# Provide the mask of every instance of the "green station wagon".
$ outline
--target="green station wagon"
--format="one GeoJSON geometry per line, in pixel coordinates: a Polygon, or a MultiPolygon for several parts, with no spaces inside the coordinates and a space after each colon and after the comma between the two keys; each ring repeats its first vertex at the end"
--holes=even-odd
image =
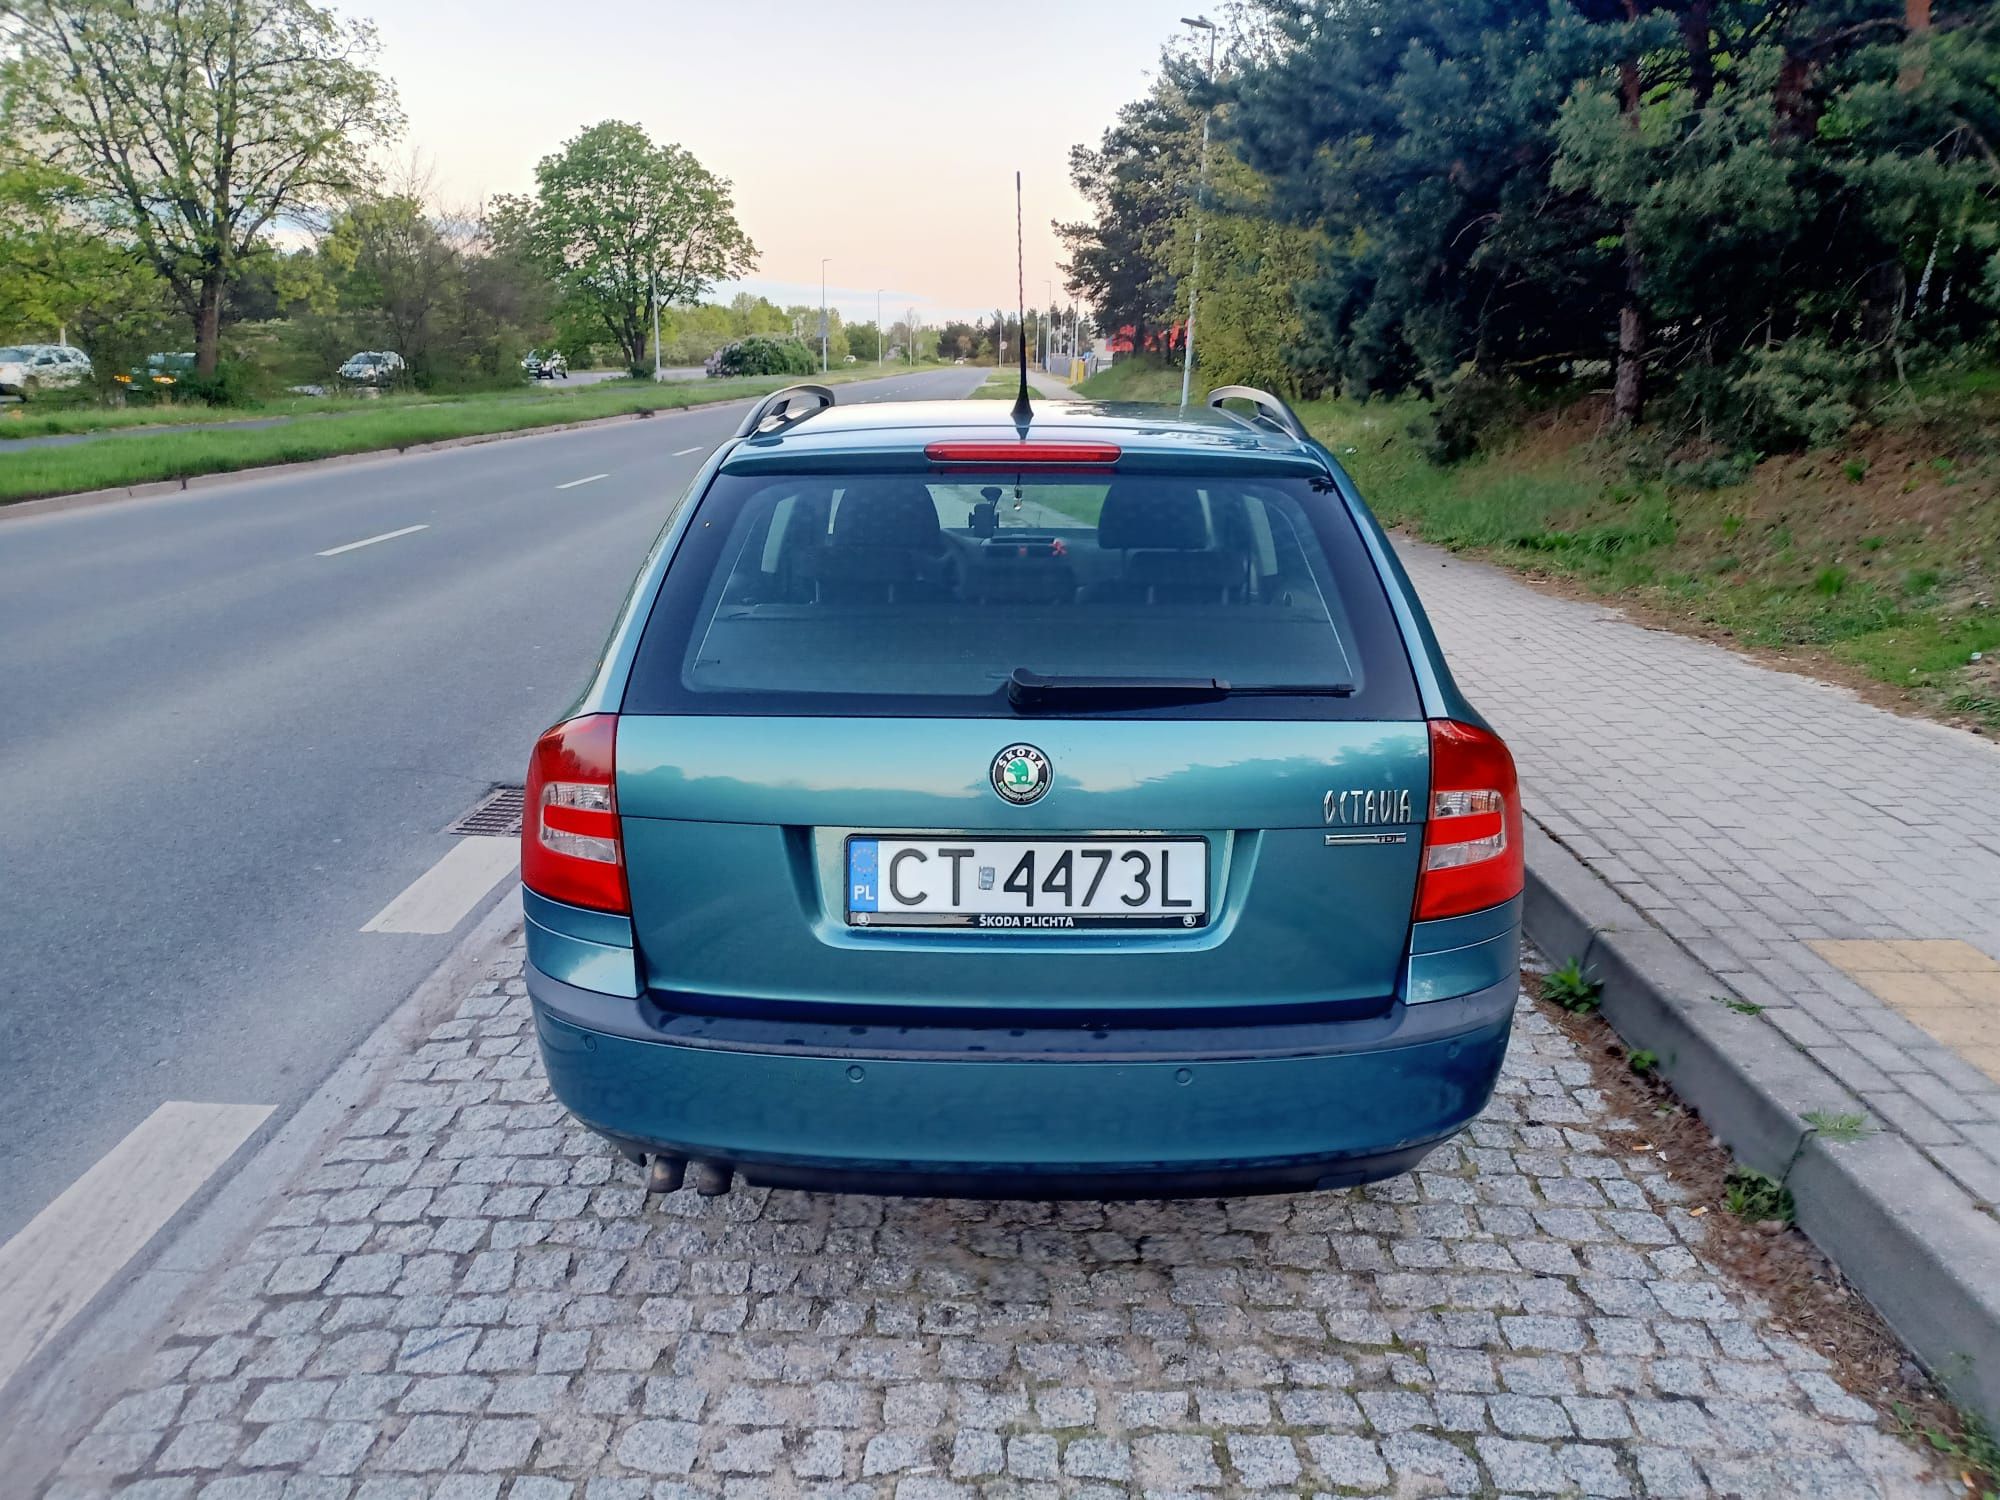
{"type": "Polygon", "coordinates": [[[1340,1187],[1407,1170],[1484,1107],[1502,1062],[1516,993],[1523,833],[1512,757],[1456,689],[1406,575],[1344,471],[1274,396],[1226,387],[1204,408],[974,402],[840,406],[810,385],[767,397],[707,463],[659,537],[581,701],[533,749],[522,860],[531,996],[550,1082],[569,1111],[649,1166],[654,1190],[756,1183],[913,1194],[1133,1197],[1340,1187]]]}

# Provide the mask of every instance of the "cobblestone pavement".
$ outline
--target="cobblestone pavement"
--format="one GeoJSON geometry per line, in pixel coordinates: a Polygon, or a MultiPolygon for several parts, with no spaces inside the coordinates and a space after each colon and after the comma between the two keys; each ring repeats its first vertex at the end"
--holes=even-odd
{"type": "Polygon", "coordinates": [[[2000,1084],[1974,1064],[2000,1055],[1976,1045],[1963,1057],[1949,1042],[1978,1040],[1963,1028],[1978,1006],[2000,1007],[2000,975],[1970,979],[1954,1010],[1914,997],[1907,1016],[1878,997],[1897,989],[1844,972],[1825,956],[1854,946],[1824,940],[1928,940],[1922,950],[1965,944],[2000,960],[2000,821],[1979,812],[2000,800],[2000,748],[1974,735],[1878,710],[1835,687],[1769,668],[1720,647],[1628,621],[1605,604],[1556,599],[1499,570],[1404,540],[1397,543],[1458,675],[1508,740],[1520,764],[1528,813],[1867,1103],[1876,1120],[1926,1153],[1974,1197],[2000,1205],[2000,1084]]]}
{"type": "Polygon", "coordinates": [[[1569,1041],[1524,1003],[1500,1091],[1482,1120],[1413,1175],[1363,1190],[1238,1200],[1116,1205],[899,1201],[745,1189],[708,1201],[683,1192],[647,1205],[634,1168],[565,1117],[541,1077],[516,946],[308,1176],[274,1204],[268,1224],[69,1457],[47,1500],[498,1500],[676,1500],[693,1495],[885,1497],[1280,1495],[1900,1496],[1952,1494],[1811,1351],[1769,1330],[1758,1307],[1702,1257],[1704,1225],[1652,1157],[1608,1151],[1605,1106],[1569,1041]]]}

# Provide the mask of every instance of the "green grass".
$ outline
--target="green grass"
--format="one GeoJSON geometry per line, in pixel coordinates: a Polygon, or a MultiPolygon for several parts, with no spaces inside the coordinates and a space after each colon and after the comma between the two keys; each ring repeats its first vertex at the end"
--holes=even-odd
{"type": "MultiPolygon", "coordinates": [[[[454,438],[524,430],[582,420],[680,408],[705,402],[749,398],[795,382],[799,377],[773,376],[664,384],[620,381],[564,392],[505,393],[452,399],[347,401],[340,414],[257,429],[168,430],[111,441],[29,449],[7,454],[0,466],[0,503],[362,452],[392,450],[454,438]]],[[[812,377],[837,384],[876,376],[872,366],[812,377]]]]}
{"type": "MultiPolygon", "coordinates": [[[[352,414],[383,409],[502,400],[530,402],[572,398],[605,386],[573,387],[524,385],[517,389],[445,394],[409,391],[367,397],[352,393],[313,396],[290,394],[230,407],[216,407],[192,400],[175,403],[141,400],[117,408],[83,400],[46,400],[0,408],[0,442],[36,437],[122,431],[138,428],[201,426],[249,419],[352,414]]],[[[640,388],[639,383],[620,380],[618,388],[640,388]]]]}
{"type": "Polygon", "coordinates": [[[1303,403],[1299,415],[1345,465],[1382,519],[1436,543],[1528,571],[1566,576],[1594,592],[1653,606],[1678,628],[1726,635],[1747,646],[1816,654],[1902,691],[1920,708],[1974,718],[2000,731],[2000,682],[1992,665],[2000,634],[1991,581],[2000,571],[2000,453],[1989,400],[1968,396],[1943,420],[1878,431],[1861,439],[1865,453],[1788,455],[1756,465],[1740,483],[1704,489],[1634,475],[1621,454],[1583,428],[1529,433],[1465,464],[1437,465],[1427,458],[1419,438],[1428,410],[1418,400],[1303,403]]]}
{"type": "MultiPolygon", "coordinates": [[[[1178,404],[1180,396],[1181,374],[1178,366],[1168,366],[1154,361],[1129,359],[1112,365],[1074,386],[1077,395],[1096,400],[1156,402],[1178,404]]],[[[1197,379],[1189,394],[1196,400],[1205,398],[1209,384],[1197,379]]]]}
{"type": "Polygon", "coordinates": [[[981,385],[967,395],[967,399],[1013,399],[1019,391],[1019,374],[1012,370],[997,370],[987,376],[981,385]]]}
{"type": "Polygon", "coordinates": [[[1783,1183],[1769,1175],[1740,1164],[1729,1169],[1724,1180],[1724,1203],[1728,1211],[1740,1218],[1751,1221],[1776,1221],[1787,1224],[1795,1223],[1796,1211],[1792,1193],[1783,1183]]]}
{"type": "Polygon", "coordinates": [[[1542,989],[1544,997],[1577,1015],[1592,1015],[1601,1005],[1602,984],[1585,973],[1580,960],[1573,958],[1544,977],[1542,989]]]}

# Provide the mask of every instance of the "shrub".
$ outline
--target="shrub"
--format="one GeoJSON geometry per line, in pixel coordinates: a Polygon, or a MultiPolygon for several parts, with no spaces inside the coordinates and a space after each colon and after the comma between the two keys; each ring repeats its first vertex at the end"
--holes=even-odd
{"type": "Polygon", "coordinates": [[[176,388],[177,395],[213,406],[240,406],[254,404],[264,392],[267,383],[263,374],[247,362],[239,359],[224,358],[219,361],[213,375],[201,376],[190,370],[179,378],[176,388]]]}
{"type": "Polygon", "coordinates": [[[1815,337],[1796,337],[1783,344],[1752,351],[1729,383],[1735,399],[1741,440],[1762,450],[1826,446],[1846,434],[1859,416],[1863,389],[1874,370],[1871,356],[1838,349],[1815,337]]]}
{"type": "Polygon", "coordinates": [[[1428,431],[1416,432],[1428,459],[1435,464],[1455,463],[1477,454],[1486,439],[1516,424],[1520,416],[1519,398],[1513,386],[1466,366],[1441,385],[1431,412],[1428,431]]]}
{"type": "Polygon", "coordinates": [[[798,340],[753,335],[724,346],[715,354],[713,374],[720,376],[811,374],[819,367],[816,355],[798,340]]]}

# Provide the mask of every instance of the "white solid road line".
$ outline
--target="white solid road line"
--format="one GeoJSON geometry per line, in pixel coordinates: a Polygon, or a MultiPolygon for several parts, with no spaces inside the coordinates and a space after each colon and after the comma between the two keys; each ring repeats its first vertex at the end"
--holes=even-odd
{"type": "Polygon", "coordinates": [[[605,473],[599,473],[556,485],[554,488],[558,490],[565,490],[600,480],[609,476],[605,473]]]}
{"type": "Polygon", "coordinates": [[[702,451],[701,444],[696,446],[674,451],[670,456],[683,456],[702,451]]]}
{"type": "Polygon", "coordinates": [[[512,837],[473,837],[460,838],[451,850],[361,928],[363,932],[441,934],[453,931],[497,882],[512,872],[519,858],[519,841],[512,837]]]}
{"type": "Polygon", "coordinates": [[[167,1101],[0,1248],[0,1385],[4,1383],[76,1315],[272,1113],[271,1106],[167,1101]]]}
{"type": "Polygon", "coordinates": [[[428,524],[418,524],[374,536],[325,550],[315,554],[321,557],[331,557],[357,549],[418,532],[429,528],[428,524]]]}

